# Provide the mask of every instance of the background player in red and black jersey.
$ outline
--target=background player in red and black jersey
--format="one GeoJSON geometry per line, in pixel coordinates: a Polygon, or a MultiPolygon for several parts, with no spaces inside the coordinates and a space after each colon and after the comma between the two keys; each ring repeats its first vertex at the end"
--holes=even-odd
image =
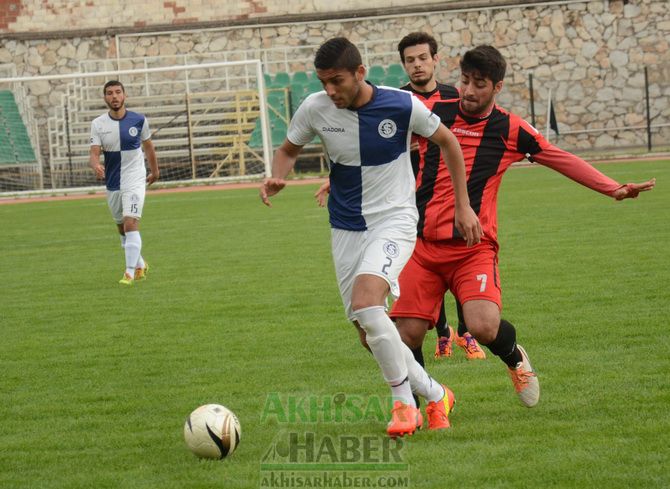
{"type": "MultiPolygon", "coordinates": [[[[439,61],[437,40],[426,32],[412,32],[402,38],[398,44],[398,50],[402,64],[411,82],[399,88],[412,92],[431,109],[434,102],[444,100],[457,99],[459,95],[458,89],[452,85],[442,84],[436,80],[435,73],[439,61]]],[[[445,308],[443,300],[440,310],[440,315],[435,325],[438,337],[435,352],[435,358],[451,357],[453,340],[465,351],[468,360],[485,359],[485,353],[479,346],[475,338],[468,333],[462,314],[460,304],[456,303],[458,318],[458,334],[454,335],[452,330],[448,325],[445,308]]],[[[411,163],[416,178],[426,156],[438,159],[434,164],[438,164],[441,154],[433,152],[427,155],[427,145],[419,145],[420,136],[413,136],[411,150],[411,163]]],[[[415,359],[423,366],[425,364],[421,347],[412,349],[415,359]]]]}
{"type": "MultiPolygon", "coordinates": [[[[539,382],[524,349],[516,343],[515,326],[501,318],[502,301],[498,268],[497,217],[497,194],[503,174],[511,164],[526,158],[551,168],[587,187],[619,200],[637,197],[640,192],[653,189],[655,179],[639,184],[620,184],[603,174],[581,159],[552,145],[528,123],[496,105],[495,98],[502,88],[507,64],[501,54],[492,46],[480,46],[465,53],[461,61],[460,100],[433,103],[433,110],[458,138],[465,158],[470,204],[478,215],[483,229],[482,242],[469,248],[453,225],[454,204],[449,174],[444,165],[435,158],[427,158],[417,177],[417,206],[419,210],[419,236],[412,256],[400,276],[401,296],[394,304],[391,313],[403,339],[410,348],[420,347],[429,325],[436,322],[443,297],[448,288],[462,305],[464,318],[470,333],[506,364],[520,400],[527,408],[536,405],[540,396],[539,382]]],[[[434,150],[427,142],[421,141],[427,154],[434,150]]]]}

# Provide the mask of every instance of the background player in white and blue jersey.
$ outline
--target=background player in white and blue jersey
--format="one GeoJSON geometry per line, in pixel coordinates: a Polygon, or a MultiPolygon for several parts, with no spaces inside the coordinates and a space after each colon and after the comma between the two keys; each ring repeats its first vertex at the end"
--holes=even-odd
{"type": "Polygon", "coordinates": [[[120,283],[124,285],[133,285],[135,280],[145,279],[148,267],[141,254],[142,241],[139,231],[139,221],[141,217],[145,198],[145,188],[159,178],[159,172],[155,150],[152,142],[148,122],[144,115],[126,110],[125,105],[125,89],[119,81],[113,80],[106,83],[103,89],[104,99],[109,111],[95,119],[91,124],[90,155],[89,163],[99,180],[104,178],[106,184],[108,205],[121,237],[122,246],[125,252],[126,269],[120,283]],[[147,176],[144,157],[145,152],[151,171],[147,176]],[[104,167],[100,162],[101,151],[104,155],[104,167]]]}
{"type": "Polygon", "coordinates": [[[286,186],[284,179],[292,169],[303,146],[319,135],[323,142],[330,160],[331,197],[328,204],[332,234],[332,250],[339,287],[347,315],[359,329],[361,340],[371,351],[391,389],[394,402],[392,418],[387,428],[388,435],[395,437],[413,433],[424,422],[412,396],[412,391],[429,401],[426,409],[430,429],[449,428],[448,414],[454,401],[451,391],[433,380],[415,360],[409,348],[404,345],[385,309],[388,292],[398,296],[397,277],[412,253],[416,238],[417,212],[414,193],[415,183],[410,160],[409,145],[412,132],[422,135],[439,145],[443,152],[458,195],[457,227],[470,245],[480,242],[481,228],[468,200],[463,159],[457,139],[422,103],[408,92],[369,84],[365,80],[366,71],[357,48],[344,37],[327,40],[317,51],[314,65],[325,90],[309,96],[300,107],[291,122],[286,139],[273,155],[272,178],[266,179],[260,189],[261,200],[269,206],[269,198],[286,186]]]}

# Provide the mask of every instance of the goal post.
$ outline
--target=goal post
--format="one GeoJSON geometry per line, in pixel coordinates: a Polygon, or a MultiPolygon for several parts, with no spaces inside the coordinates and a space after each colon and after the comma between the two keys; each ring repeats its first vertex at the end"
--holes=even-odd
{"type": "Polygon", "coordinates": [[[147,118],[161,171],[160,185],[182,185],[256,179],[269,174],[272,150],[271,131],[264,77],[260,60],[244,60],[39,76],[15,76],[0,78],[0,196],[25,193],[47,193],[89,191],[103,187],[89,167],[90,129],[92,120],[107,111],[103,96],[103,83],[113,79],[121,81],[126,89],[126,109],[144,114],[147,118]]]}

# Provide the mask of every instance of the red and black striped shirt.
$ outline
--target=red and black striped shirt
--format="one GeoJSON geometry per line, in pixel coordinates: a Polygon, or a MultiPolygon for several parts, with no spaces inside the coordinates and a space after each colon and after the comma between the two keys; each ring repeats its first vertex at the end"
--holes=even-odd
{"type": "MultiPolygon", "coordinates": [[[[429,109],[437,101],[441,101],[453,99],[457,99],[459,96],[459,92],[457,88],[451,85],[444,84],[437,82],[436,88],[429,92],[423,92],[415,90],[409,83],[401,87],[399,89],[410,91],[422,101],[429,109]]],[[[411,151],[410,156],[411,162],[415,178],[417,177],[422,156],[419,151],[411,151]]],[[[413,143],[419,140],[422,137],[414,135],[412,139],[413,143]]]]}
{"type": "Polygon", "coordinates": [[[408,91],[409,91],[416,95],[419,99],[425,103],[429,101],[436,101],[440,100],[443,101],[458,98],[459,96],[459,92],[457,88],[451,85],[444,84],[437,82],[437,85],[435,89],[429,92],[421,92],[414,89],[409,83],[399,88],[408,91]]]}
{"type": "MultiPolygon", "coordinates": [[[[470,117],[461,112],[458,100],[432,102],[426,103],[458,139],[464,156],[466,170],[467,188],[471,206],[479,217],[483,231],[483,238],[497,242],[497,195],[503,174],[514,163],[526,158],[549,167],[594,190],[609,195],[621,185],[601,173],[581,159],[552,145],[534,128],[518,116],[495,105],[490,115],[482,119],[470,117]]],[[[451,178],[438,146],[423,137],[419,139],[421,160],[417,180],[416,202],[419,212],[418,235],[424,239],[431,241],[443,240],[461,237],[454,224],[454,194],[451,178]]]]}

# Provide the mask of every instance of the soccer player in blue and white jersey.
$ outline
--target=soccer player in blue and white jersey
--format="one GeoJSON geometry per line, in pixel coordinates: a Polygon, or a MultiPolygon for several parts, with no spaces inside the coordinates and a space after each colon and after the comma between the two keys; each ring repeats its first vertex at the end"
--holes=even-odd
{"type": "Polygon", "coordinates": [[[107,191],[107,202],[113,218],[117,225],[125,255],[126,266],[124,274],[119,283],[123,285],[133,285],[135,281],[144,279],[148,270],[148,265],[141,255],[142,242],[139,230],[139,221],[141,217],[145,198],[145,187],[159,179],[159,170],[147,118],[143,115],[125,109],[125,89],[119,81],[113,80],[106,83],[103,89],[104,99],[109,111],[95,119],[91,124],[90,155],[89,164],[94,171],[97,178],[105,180],[107,191]],[[151,172],[147,175],[144,156],[146,152],[151,172]],[[100,162],[101,150],[104,155],[104,167],[100,162]]]}
{"type": "Polygon", "coordinates": [[[406,91],[371,85],[365,81],[366,71],[357,48],[345,38],[333,38],[322,44],[316,54],[314,65],[325,90],[309,96],[300,106],[290,124],[286,139],[274,154],[271,178],[266,178],[260,189],[260,197],[265,204],[286,185],[285,178],[291,170],[303,146],[319,134],[331,162],[330,174],[331,194],[328,205],[332,233],[332,250],[338,283],[347,316],[358,327],[361,341],[371,351],[391,389],[394,404],[387,432],[392,438],[410,434],[422,425],[423,419],[412,396],[412,391],[428,400],[427,410],[429,429],[449,428],[448,416],[454,401],[453,393],[446,387],[434,381],[415,360],[409,348],[404,345],[385,308],[388,294],[399,295],[397,277],[414,249],[418,216],[414,194],[415,182],[410,161],[409,146],[412,132],[427,137],[441,148],[457,189],[458,215],[456,226],[471,246],[480,241],[481,227],[468,199],[463,158],[457,139],[418,99],[406,91]]]}

